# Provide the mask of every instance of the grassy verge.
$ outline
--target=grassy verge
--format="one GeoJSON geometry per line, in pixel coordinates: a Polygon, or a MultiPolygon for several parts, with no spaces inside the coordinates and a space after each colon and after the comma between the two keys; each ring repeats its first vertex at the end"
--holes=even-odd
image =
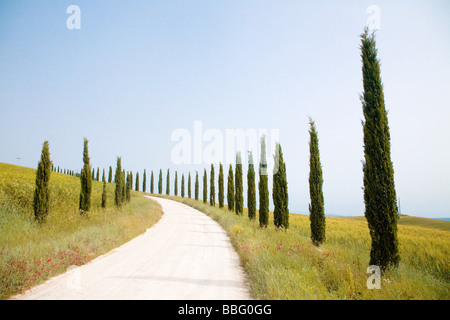
{"type": "Polygon", "coordinates": [[[47,221],[40,225],[33,220],[32,201],[34,186],[35,170],[6,164],[0,164],[0,299],[5,299],[62,272],[72,265],[81,265],[136,237],[158,221],[162,215],[161,207],[154,202],[142,197],[140,193],[132,193],[131,201],[119,209],[114,206],[114,184],[107,184],[107,208],[101,209],[102,182],[93,181],[92,208],[87,216],[81,216],[78,211],[80,183],[78,178],[52,172],[50,185],[51,191],[51,207],[47,221]]]}
{"type": "Polygon", "coordinates": [[[193,207],[205,213],[221,224],[228,234],[241,259],[243,266],[247,273],[253,297],[257,299],[439,299],[449,300],[450,296],[450,267],[448,258],[450,251],[450,238],[449,223],[444,221],[437,227],[421,223],[413,217],[401,217],[399,225],[399,235],[401,262],[398,269],[382,276],[381,289],[367,289],[367,280],[370,275],[366,273],[369,262],[370,238],[366,220],[362,218],[327,217],[326,235],[328,240],[319,249],[311,244],[309,215],[290,214],[290,228],[286,231],[276,230],[272,223],[273,219],[272,212],[270,218],[271,225],[266,229],[261,229],[257,220],[249,221],[245,211],[243,216],[191,199],[176,197],[168,197],[193,207]]]}

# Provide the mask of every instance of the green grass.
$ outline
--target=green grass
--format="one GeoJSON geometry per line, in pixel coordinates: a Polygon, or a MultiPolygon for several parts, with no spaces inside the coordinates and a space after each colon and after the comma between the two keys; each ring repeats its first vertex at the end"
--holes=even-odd
{"type": "Polygon", "coordinates": [[[191,199],[176,197],[169,197],[187,204],[205,213],[221,224],[230,237],[233,244],[241,258],[242,264],[247,273],[252,295],[257,299],[385,299],[389,300],[402,299],[439,299],[448,300],[450,296],[450,267],[449,263],[450,241],[449,222],[439,221],[435,224],[418,218],[402,216],[400,220],[398,233],[401,261],[397,270],[391,271],[382,276],[381,289],[368,289],[366,284],[369,276],[366,272],[369,263],[370,239],[368,226],[364,217],[326,217],[326,242],[319,248],[312,245],[310,238],[310,228],[309,215],[290,214],[290,228],[286,231],[276,230],[273,224],[273,214],[270,215],[270,226],[266,229],[259,228],[258,220],[249,221],[246,210],[241,217],[232,212],[191,199]]]}
{"type": "Polygon", "coordinates": [[[93,181],[92,198],[92,208],[87,216],[80,216],[78,209],[80,182],[79,178],[52,172],[50,181],[51,197],[50,212],[46,222],[42,224],[34,222],[32,205],[36,170],[32,169],[0,163],[0,299],[5,299],[66,270],[70,265],[80,265],[130,240],[143,232],[158,221],[162,215],[161,208],[157,203],[142,197],[140,193],[132,192],[131,202],[119,209],[114,206],[114,184],[107,184],[107,208],[101,209],[102,182],[93,181]]]}

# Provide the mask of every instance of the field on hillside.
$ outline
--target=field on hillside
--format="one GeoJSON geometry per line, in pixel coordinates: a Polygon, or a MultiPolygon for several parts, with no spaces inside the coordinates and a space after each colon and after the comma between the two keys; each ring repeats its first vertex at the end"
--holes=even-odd
{"type": "Polygon", "coordinates": [[[326,241],[319,249],[311,244],[309,215],[290,214],[290,228],[286,231],[277,231],[273,225],[273,216],[271,212],[269,228],[265,229],[259,228],[258,220],[249,221],[245,211],[241,217],[232,212],[205,204],[201,201],[177,197],[169,197],[190,205],[207,214],[220,223],[226,230],[241,258],[243,266],[248,275],[252,295],[258,299],[421,299],[441,299],[448,300],[450,296],[450,222],[403,216],[399,220],[398,231],[401,261],[398,269],[382,275],[381,289],[371,289],[367,287],[370,246],[369,230],[365,218],[326,217],[326,241]]]}
{"type": "Polygon", "coordinates": [[[92,208],[86,216],[81,216],[78,210],[80,187],[80,178],[52,172],[50,181],[51,199],[50,212],[46,222],[41,224],[35,222],[33,218],[33,194],[35,186],[35,169],[0,163],[0,299],[4,299],[43,281],[50,277],[66,271],[69,266],[83,264],[100,255],[134,238],[158,221],[162,215],[161,207],[156,203],[140,196],[139,193],[133,192],[131,201],[118,210],[114,205],[114,184],[107,184],[107,208],[101,209],[102,182],[92,181],[92,208]]]}

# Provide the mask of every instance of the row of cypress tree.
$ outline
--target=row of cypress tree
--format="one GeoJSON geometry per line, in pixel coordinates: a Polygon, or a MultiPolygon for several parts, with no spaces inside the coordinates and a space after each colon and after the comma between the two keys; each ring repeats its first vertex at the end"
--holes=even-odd
{"type": "MultiPolygon", "coordinates": [[[[375,35],[366,28],[361,35],[361,49],[363,84],[364,90],[360,97],[363,107],[364,159],[363,163],[365,215],[369,227],[371,239],[370,264],[379,266],[383,270],[398,265],[400,258],[398,248],[397,228],[398,212],[394,179],[394,172],[390,154],[390,133],[384,99],[383,86],[381,80],[380,64],[377,55],[375,35]]],[[[310,165],[309,180],[310,202],[309,207],[310,217],[311,239],[313,243],[318,246],[324,242],[326,238],[325,230],[326,226],[324,207],[323,184],[323,175],[319,151],[318,135],[315,123],[311,118],[309,122],[310,146],[310,165]]],[[[289,228],[288,197],[286,175],[286,169],[280,144],[275,149],[275,165],[273,179],[274,225],[279,228],[289,228]]],[[[228,209],[242,215],[243,208],[242,183],[242,165],[240,152],[236,156],[236,164],[235,177],[231,164],[228,173],[227,195],[228,209]]],[[[259,177],[258,187],[259,195],[259,221],[261,227],[266,227],[268,223],[269,204],[266,147],[264,139],[261,139],[261,156],[258,173],[259,177]]],[[[255,174],[252,154],[249,153],[249,165],[247,174],[248,210],[249,218],[254,220],[256,211],[255,174]]],[[[220,163],[219,172],[219,207],[223,207],[224,190],[223,167],[220,163]]],[[[214,206],[214,168],[211,164],[210,195],[210,204],[214,206]]],[[[207,203],[207,181],[205,168],[203,183],[203,201],[207,203]]],[[[196,173],[195,193],[195,199],[198,199],[198,173],[196,173]]]]}
{"type": "MultiPolygon", "coordinates": [[[[277,144],[276,148],[274,174],[273,179],[274,221],[275,227],[288,229],[289,225],[288,194],[287,188],[286,167],[283,157],[281,145],[277,144]]],[[[243,175],[242,158],[241,153],[237,152],[236,157],[235,172],[232,165],[229,166],[227,185],[227,204],[228,210],[233,211],[239,215],[243,213],[244,205],[243,185],[244,181],[243,175]]],[[[261,158],[258,171],[259,177],[258,187],[260,204],[259,207],[259,222],[261,227],[268,227],[269,207],[268,174],[267,165],[265,136],[261,138],[261,158]]],[[[247,203],[249,219],[255,219],[257,210],[256,195],[256,175],[253,155],[250,151],[247,175],[247,203]]],[[[202,198],[203,202],[215,206],[216,195],[215,182],[215,169],[213,164],[211,164],[208,190],[208,174],[206,169],[204,169],[202,180],[203,184],[202,191],[203,191],[202,198]]],[[[225,193],[223,164],[219,163],[218,186],[218,203],[220,208],[224,208],[225,193]]],[[[195,191],[194,198],[199,201],[199,175],[196,171],[194,189],[195,191]]],[[[162,168],[159,173],[158,188],[158,193],[163,194],[162,168]]],[[[166,179],[166,195],[170,195],[170,169],[168,169],[166,179]]],[[[174,195],[178,195],[178,173],[175,171],[174,195]]],[[[189,172],[188,177],[188,197],[191,198],[191,175],[189,172]]],[[[184,197],[185,180],[183,173],[181,181],[181,196],[184,197]]],[[[153,193],[152,186],[150,192],[153,193]]],[[[150,183],[153,184],[152,178],[150,183]]]]}
{"type": "MultiPolygon", "coordinates": [[[[52,171],[60,172],[60,169],[55,169],[50,158],[49,143],[46,139],[43,145],[41,156],[36,173],[36,186],[33,198],[33,207],[35,219],[40,222],[44,222],[49,212],[50,204],[50,188],[49,190],[50,175],[52,171]]],[[[90,167],[90,160],[88,148],[88,140],[84,137],[83,152],[83,168],[79,174],[81,187],[79,201],[79,210],[81,215],[86,215],[91,208],[91,204],[92,182],[93,178],[90,167]]],[[[125,171],[122,171],[121,164],[121,158],[118,156],[117,161],[116,175],[114,180],[116,185],[115,192],[115,202],[116,206],[120,206],[126,201],[130,201],[130,195],[132,183],[132,176],[131,172],[127,173],[126,183],[125,180],[125,171]]],[[[105,169],[103,169],[102,182],[103,180],[103,186],[101,202],[101,207],[105,209],[107,200],[105,169]]],[[[136,189],[138,189],[139,183],[137,174],[136,185],[136,189]]],[[[110,167],[110,175],[108,182],[111,182],[111,174],[112,168],[110,167]]],[[[72,175],[72,171],[66,171],[66,174],[72,175]]],[[[146,178],[144,170],[144,182],[146,178]]]]}
{"type": "MultiPolygon", "coordinates": [[[[364,90],[360,97],[363,108],[364,155],[363,170],[365,213],[370,232],[371,240],[370,263],[378,266],[383,270],[398,265],[400,258],[398,249],[397,228],[398,211],[392,163],[390,153],[390,134],[381,79],[380,65],[377,55],[375,36],[366,28],[361,36],[361,49],[363,84],[364,90]]],[[[310,164],[309,185],[311,201],[309,205],[312,243],[319,246],[326,239],[325,231],[324,199],[322,190],[323,176],[320,160],[317,130],[314,121],[310,118],[310,164]]],[[[288,196],[286,170],[281,147],[278,143],[275,150],[275,162],[273,178],[274,223],[277,228],[287,229],[289,225],[288,196]]],[[[36,185],[33,201],[34,214],[37,221],[43,222],[48,214],[50,202],[49,184],[51,171],[55,170],[50,158],[49,143],[45,140],[36,174],[36,185]]],[[[228,175],[227,192],[228,210],[243,214],[243,178],[241,154],[237,152],[236,157],[235,173],[230,163],[228,175]]],[[[259,225],[266,228],[268,224],[269,200],[265,137],[261,141],[261,156],[258,173],[259,177],[258,187],[259,195],[259,225]]],[[[88,148],[88,140],[84,138],[83,167],[80,174],[81,188],[79,204],[80,214],[86,214],[91,206],[92,182],[94,171],[91,172],[88,148]]],[[[133,177],[131,172],[125,173],[121,166],[121,158],[118,156],[115,177],[115,204],[120,207],[125,201],[129,201],[133,177]]],[[[256,219],[256,198],[255,171],[252,154],[250,152],[247,176],[248,219],[256,219]]],[[[219,184],[219,207],[224,207],[224,186],[223,167],[220,163],[218,180],[219,184]]],[[[215,178],[214,167],[211,163],[209,202],[211,206],[215,206],[215,178]]],[[[207,203],[207,172],[204,168],[203,181],[203,202],[207,203]]],[[[102,208],[106,206],[106,186],[105,171],[103,170],[102,208]]],[[[195,199],[199,199],[199,177],[196,171],[194,195],[195,199]]],[[[167,170],[166,187],[166,194],[170,194],[170,170],[167,170]]],[[[162,170],[159,171],[158,193],[162,194],[162,170]]],[[[185,197],[184,174],[181,180],[181,196],[185,197]]],[[[189,172],[188,181],[188,197],[191,197],[191,176],[189,172]]],[[[175,171],[175,196],[178,192],[178,177],[175,171]]],[[[136,173],[135,189],[139,191],[139,174],[136,173]]],[[[143,182],[143,191],[146,192],[146,172],[144,169],[143,182]]],[[[150,179],[150,192],[153,193],[153,170],[150,179]]],[[[112,182],[112,170],[110,166],[108,182],[112,182]]],[[[97,169],[97,180],[99,180],[99,169],[97,169]]]]}

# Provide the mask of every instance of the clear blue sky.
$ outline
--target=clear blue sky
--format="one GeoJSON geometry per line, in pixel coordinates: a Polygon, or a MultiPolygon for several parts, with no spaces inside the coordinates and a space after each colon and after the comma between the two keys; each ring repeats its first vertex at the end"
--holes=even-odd
{"type": "Polygon", "coordinates": [[[359,37],[370,15],[367,10],[371,4],[379,8],[380,28],[377,32],[377,42],[391,131],[392,154],[397,192],[403,213],[417,216],[450,217],[450,125],[450,5],[450,1],[287,1],[245,0],[95,1],[0,1],[0,110],[1,162],[17,163],[16,157],[21,156],[21,166],[36,167],[44,140],[49,140],[52,159],[57,166],[77,170],[81,169],[83,136],[89,138],[91,160],[94,167],[115,167],[116,156],[122,156],[125,168],[134,172],[167,170],[183,172],[208,169],[209,165],[177,165],[172,162],[171,152],[175,144],[171,139],[173,131],[181,127],[193,133],[194,121],[202,121],[203,129],[216,129],[224,133],[228,129],[277,129],[287,165],[290,212],[307,213],[309,200],[308,179],[308,115],[317,122],[324,177],[325,213],[344,215],[364,215],[362,171],[363,147],[360,94],[362,90],[359,37]],[[66,9],[73,3],[81,8],[81,30],[68,30],[66,9]]]}

